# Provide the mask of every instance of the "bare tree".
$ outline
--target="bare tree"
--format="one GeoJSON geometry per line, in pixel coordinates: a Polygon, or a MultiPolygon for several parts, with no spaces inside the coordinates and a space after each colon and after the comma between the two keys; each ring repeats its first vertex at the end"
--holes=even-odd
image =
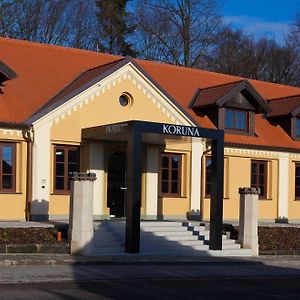
{"type": "Polygon", "coordinates": [[[11,28],[13,24],[13,15],[8,13],[10,11],[10,7],[18,0],[10,0],[12,1],[6,0],[0,0],[0,35],[3,36],[7,36],[8,32],[11,31],[11,28]]]}
{"type": "Polygon", "coordinates": [[[213,71],[262,80],[279,83],[290,84],[294,85],[298,84],[297,77],[297,72],[295,72],[295,66],[297,58],[297,53],[294,48],[287,45],[278,45],[274,40],[270,40],[266,38],[262,38],[257,41],[251,36],[246,34],[241,30],[237,30],[235,31],[229,28],[224,28],[219,34],[213,49],[205,59],[207,68],[213,71]]]}
{"type": "Polygon", "coordinates": [[[95,48],[95,44],[97,31],[98,22],[95,12],[96,8],[94,0],[14,0],[8,1],[4,0],[0,0],[0,34],[7,37],[23,39],[39,42],[63,45],[89,49],[95,48]]]}
{"type": "Polygon", "coordinates": [[[265,49],[260,47],[258,49],[252,37],[247,35],[241,30],[237,30],[235,31],[227,27],[222,30],[218,35],[214,47],[206,57],[207,66],[210,70],[233,75],[255,78],[257,74],[265,56],[265,49]]]}
{"type": "Polygon", "coordinates": [[[213,0],[179,0],[173,1],[161,0],[160,2],[152,0],[140,1],[136,11],[136,15],[138,26],[136,33],[137,47],[143,58],[166,62],[184,66],[195,67],[199,65],[201,57],[208,51],[209,47],[213,42],[215,35],[222,20],[217,13],[217,1],[213,0]]]}

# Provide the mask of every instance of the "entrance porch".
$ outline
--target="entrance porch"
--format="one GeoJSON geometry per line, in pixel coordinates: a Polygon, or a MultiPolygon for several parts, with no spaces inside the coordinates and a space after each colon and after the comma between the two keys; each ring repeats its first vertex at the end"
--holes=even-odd
{"type": "Polygon", "coordinates": [[[210,249],[222,249],[222,227],[223,177],[223,131],[176,125],[136,121],[120,123],[84,129],[82,131],[82,137],[84,144],[89,146],[90,172],[96,173],[97,180],[94,186],[94,210],[99,213],[98,218],[126,217],[126,252],[139,252],[140,224],[140,219],[183,219],[192,215],[200,218],[201,170],[201,159],[204,149],[202,142],[202,138],[210,139],[212,158],[212,184],[211,207],[211,236],[210,249]]]}

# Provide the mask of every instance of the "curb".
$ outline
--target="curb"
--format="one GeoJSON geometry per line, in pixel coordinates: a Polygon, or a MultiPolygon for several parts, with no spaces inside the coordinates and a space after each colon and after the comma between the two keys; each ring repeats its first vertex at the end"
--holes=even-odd
{"type": "Polygon", "coordinates": [[[63,243],[61,244],[14,244],[0,245],[0,253],[3,254],[10,254],[17,253],[21,254],[25,253],[44,254],[69,254],[70,252],[70,248],[69,244],[63,243]]]}
{"type": "Polygon", "coordinates": [[[234,263],[243,264],[259,264],[262,262],[255,260],[249,260],[249,257],[232,258],[196,257],[132,257],[128,256],[96,257],[85,257],[73,255],[59,255],[35,254],[37,255],[25,254],[7,254],[2,258],[0,257],[0,266],[15,266],[38,265],[49,265],[47,266],[64,265],[76,266],[85,265],[89,266],[102,265],[186,265],[222,264],[230,264],[234,263]]]}
{"type": "Polygon", "coordinates": [[[265,250],[259,251],[259,255],[286,255],[299,256],[300,254],[300,249],[298,250],[265,250]]]}

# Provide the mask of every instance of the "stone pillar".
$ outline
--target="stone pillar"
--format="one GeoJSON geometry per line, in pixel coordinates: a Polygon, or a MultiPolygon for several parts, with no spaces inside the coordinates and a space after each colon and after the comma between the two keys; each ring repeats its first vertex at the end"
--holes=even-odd
{"type": "Polygon", "coordinates": [[[242,247],[248,249],[252,249],[252,255],[258,255],[258,198],[260,191],[258,188],[239,188],[240,200],[240,205],[239,228],[239,238],[238,240],[242,247]]]}
{"type": "Polygon", "coordinates": [[[288,190],[289,184],[289,154],[287,153],[281,153],[279,156],[279,173],[278,194],[278,216],[275,220],[276,223],[288,223],[288,202],[289,196],[288,198],[289,188],[288,190]]]}
{"type": "Polygon", "coordinates": [[[145,217],[148,219],[157,219],[158,196],[158,185],[159,163],[159,149],[156,147],[147,146],[147,150],[146,167],[146,215],[145,217]]]}
{"type": "Polygon", "coordinates": [[[103,144],[95,143],[90,143],[89,148],[89,173],[95,173],[98,180],[94,182],[94,195],[93,204],[94,210],[93,208],[94,219],[102,219],[104,216],[103,210],[104,206],[105,192],[106,194],[105,185],[105,171],[104,146],[103,144]]]}
{"type": "Polygon", "coordinates": [[[69,230],[69,239],[71,243],[71,254],[78,254],[87,255],[91,254],[93,247],[93,236],[94,232],[93,223],[93,186],[97,176],[93,173],[80,173],[74,172],[71,178],[71,192],[70,207],[69,230]]]}
{"type": "Polygon", "coordinates": [[[200,209],[201,187],[201,161],[203,153],[203,146],[202,142],[199,138],[193,140],[192,143],[191,167],[191,195],[190,210],[188,213],[188,219],[195,220],[201,220],[200,209]]]}

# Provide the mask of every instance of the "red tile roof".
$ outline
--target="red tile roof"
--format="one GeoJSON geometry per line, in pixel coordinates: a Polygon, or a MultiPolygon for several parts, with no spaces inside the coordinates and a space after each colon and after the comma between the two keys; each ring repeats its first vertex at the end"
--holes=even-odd
{"type": "Polygon", "coordinates": [[[300,95],[297,96],[287,97],[274,100],[270,101],[270,103],[269,104],[272,110],[273,111],[268,114],[269,117],[277,117],[281,116],[290,115],[296,108],[300,107],[300,95]]]}
{"type": "Polygon", "coordinates": [[[18,77],[4,83],[3,92],[4,94],[0,96],[0,121],[7,122],[23,122],[76,77],[85,70],[114,61],[120,57],[88,51],[81,50],[17,40],[4,38],[0,38],[0,59],[18,74],[18,77]]]}
{"type": "MultiPolygon", "coordinates": [[[[5,82],[3,89],[4,94],[0,96],[0,122],[23,122],[48,103],[56,94],[59,99],[94,77],[110,68],[115,62],[119,61],[122,57],[82,50],[22,41],[4,38],[0,38],[0,59],[18,74],[17,78],[5,82]]],[[[245,79],[245,78],[182,67],[136,59],[135,62],[164,90],[180,105],[185,112],[198,122],[201,127],[214,128],[213,123],[205,116],[199,116],[188,106],[198,89],[206,89],[218,86],[232,84],[245,79]]],[[[272,125],[260,115],[256,115],[256,136],[245,136],[234,134],[225,134],[225,142],[238,144],[288,148],[300,150],[300,144],[287,135],[281,127],[272,125]]],[[[300,95],[300,88],[254,80],[248,80],[263,97],[269,100],[300,95]]],[[[205,99],[210,99],[212,93],[205,99]]]]}
{"type": "Polygon", "coordinates": [[[196,97],[193,104],[193,108],[200,107],[204,107],[215,103],[222,97],[228,93],[240,83],[242,81],[237,82],[223,85],[215,87],[211,87],[201,90],[199,90],[199,92],[196,97]]]}

